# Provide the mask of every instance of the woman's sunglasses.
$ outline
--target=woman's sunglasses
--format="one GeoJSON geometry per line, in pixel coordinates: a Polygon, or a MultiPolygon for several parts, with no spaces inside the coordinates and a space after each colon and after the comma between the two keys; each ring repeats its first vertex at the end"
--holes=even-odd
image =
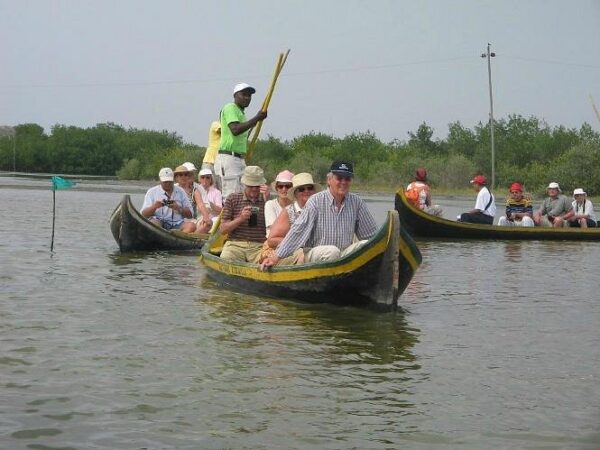
{"type": "Polygon", "coordinates": [[[282,189],[284,188],[289,189],[293,186],[290,184],[277,184],[276,187],[276,189],[282,189]]]}
{"type": "Polygon", "coordinates": [[[312,191],[314,190],[314,186],[312,185],[305,185],[307,186],[302,186],[297,188],[296,190],[297,192],[312,191]]]}

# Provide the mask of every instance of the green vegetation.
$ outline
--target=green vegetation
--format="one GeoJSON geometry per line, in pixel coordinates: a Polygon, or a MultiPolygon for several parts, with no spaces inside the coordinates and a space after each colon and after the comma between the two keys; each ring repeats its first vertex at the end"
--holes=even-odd
{"type": "MultiPolygon", "coordinates": [[[[450,123],[446,139],[433,139],[434,130],[423,122],[416,131],[408,133],[408,139],[383,143],[370,131],[356,133],[340,138],[313,131],[286,142],[271,136],[258,142],[252,163],[262,166],[270,180],[284,167],[295,172],[308,171],[322,182],[333,159],[347,159],[354,162],[357,179],[363,189],[390,191],[410,181],[417,167],[427,167],[432,187],[447,190],[465,188],[473,175],[480,173],[490,176],[491,168],[489,126],[480,123],[471,130],[458,122],[450,123]]],[[[185,161],[201,164],[205,148],[185,143],[179,135],[166,131],[126,129],[112,122],[85,129],[56,124],[47,135],[38,124],[24,124],[16,127],[16,171],[117,176],[122,179],[154,179],[162,166],[174,167],[185,161]]],[[[600,134],[585,123],[580,129],[568,129],[562,126],[552,127],[537,119],[513,115],[495,122],[496,155],[496,189],[502,190],[515,180],[523,182],[529,191],[541,193],[549,181],[556,180],[567,190],[580,187],[593,194],[600,193],[600,172],[589,169],[600,166],[600,134]]],[[[13,152],[13,138],[3,137],[0,141],[0,170],[12,170],[13,152]]]]}

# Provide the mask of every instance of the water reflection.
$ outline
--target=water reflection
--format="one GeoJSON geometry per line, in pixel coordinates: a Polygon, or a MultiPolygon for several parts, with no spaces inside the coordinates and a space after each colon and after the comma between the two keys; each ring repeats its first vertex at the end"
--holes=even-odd
{"type": "Polygon", "coordinates": [[[307,304],[286,300],[266,299],[228,291],[219,291],[217,284],[207,280],[201,284],[204,289],[212,289],[210,294],[201,298],[197,301],[212,307],[210,315],[240,331],[251,331],[258,327],[269,331],[264,335],[269,339],[277,339],[281,330],[288,334],[290,327],[306,344],[326,347],[330,358],[341,363],[353,363],[359,360],[363,363],[386,364],[398,361],[413,362],[417,359],[410,351],[417,341],[419,330],[409,327],[402,312],[383,314],[363,309],[322,304],[307,304]]]}

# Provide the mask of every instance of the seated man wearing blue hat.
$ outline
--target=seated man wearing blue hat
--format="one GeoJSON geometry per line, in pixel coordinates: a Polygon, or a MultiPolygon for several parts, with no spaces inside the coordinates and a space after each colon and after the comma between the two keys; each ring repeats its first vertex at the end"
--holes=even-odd
{"type": "Polygon", "coordinates": [[[302,213],[294,223],[285,237],[281,242],[272,256],[263,261],[260,268],[264,270],[269,267],[277,264],[280,260],[293,254],[296,249],[303,248],[305,253],[304,262],[333,260],[346,255],[375,235],[377,228],[376,221],[368,209],[366,203],[357,195],[349,192],[354,174],[352,163],[347,161],[335,161],[331,166],[327,179],[328,188],[311,196],[305,206],[302,213]],[[355,234],[360,241],[353,244],[355,234]]]}

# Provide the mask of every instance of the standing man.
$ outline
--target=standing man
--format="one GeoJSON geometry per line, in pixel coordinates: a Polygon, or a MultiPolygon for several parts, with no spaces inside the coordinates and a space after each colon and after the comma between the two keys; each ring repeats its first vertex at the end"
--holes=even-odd
{"type": "Polygon", "coordinates": [[[487,181],[485,176],[481,175],[476,175],[470,182],[478,194],[476,200],[475,208],[459,216],[459,221],[463,222],[492,225],[496,211],[496,207],[494,197],[487,187],[487,181]]]}
{"type": "Polygon", "coordinates": [[[223,247],[220,257],[223,259],[250,262],[258,262],[266,233],[264,210],[265,202],[264,198],[260,191],[262,185],[266,183],[262,169],[257,166],[249,166],[244,169],[241,179],[245,189],[241,192],[233,193],[227,197],[222,212],[222,221],[220,227],[221,233],[228,234],[228,238],[223,247]]]}
{"type": "Polygon", "coordinates": [[[352,163],[345,161],[335,161],[331,166],[327,179],[328,189],[311,196],[307,202],[305,207],[275,251],[274,255],[264,260],[260,268],[264,270],[278,263],[282,259],[288,257],[299,248],[304,248],[304,261],[308,262],[333,260],[346,255],[363,244],[376,233],[377,229],[376,221],[368,209],[365,202],[357,195],[349,192],[354,173],[352,163]],[[353,244],[354,235],[361,241],[353,244]]]}
{"type": "Polygon", "coordinates": [[[247,148],[249,131],[260,121],[264,120],[267,116],[266,112],[260,111],[252,118],[247,121],[244,111],[250,104],[252,95],[257,91],[246,83],[239,83],[234,87],[233,94],[234,102],[224,106],[220,115],[221,134],[220,141],[220,148],[215,163],[215,175],[220,178],[223,197],[225,198],[232,193],[241,191],[240,178],[246,166],[245,159],[247,148]]]}
{"type": "Polygon", "coordinates": [[[143,216],[147,218],[153,223],[167,230],[176,229],[186,233],[194,232],[196,227],[195,223],[191,221],[185,221],[184,218],[191,219],[193,215],[192,210],[192,205],[185,191],[180,187],[174,185],[174,174],[171,168],[162,168],[159,172],[159,176],[160,184],[149,189],[145,196],[141,212],[143,216]]]}

